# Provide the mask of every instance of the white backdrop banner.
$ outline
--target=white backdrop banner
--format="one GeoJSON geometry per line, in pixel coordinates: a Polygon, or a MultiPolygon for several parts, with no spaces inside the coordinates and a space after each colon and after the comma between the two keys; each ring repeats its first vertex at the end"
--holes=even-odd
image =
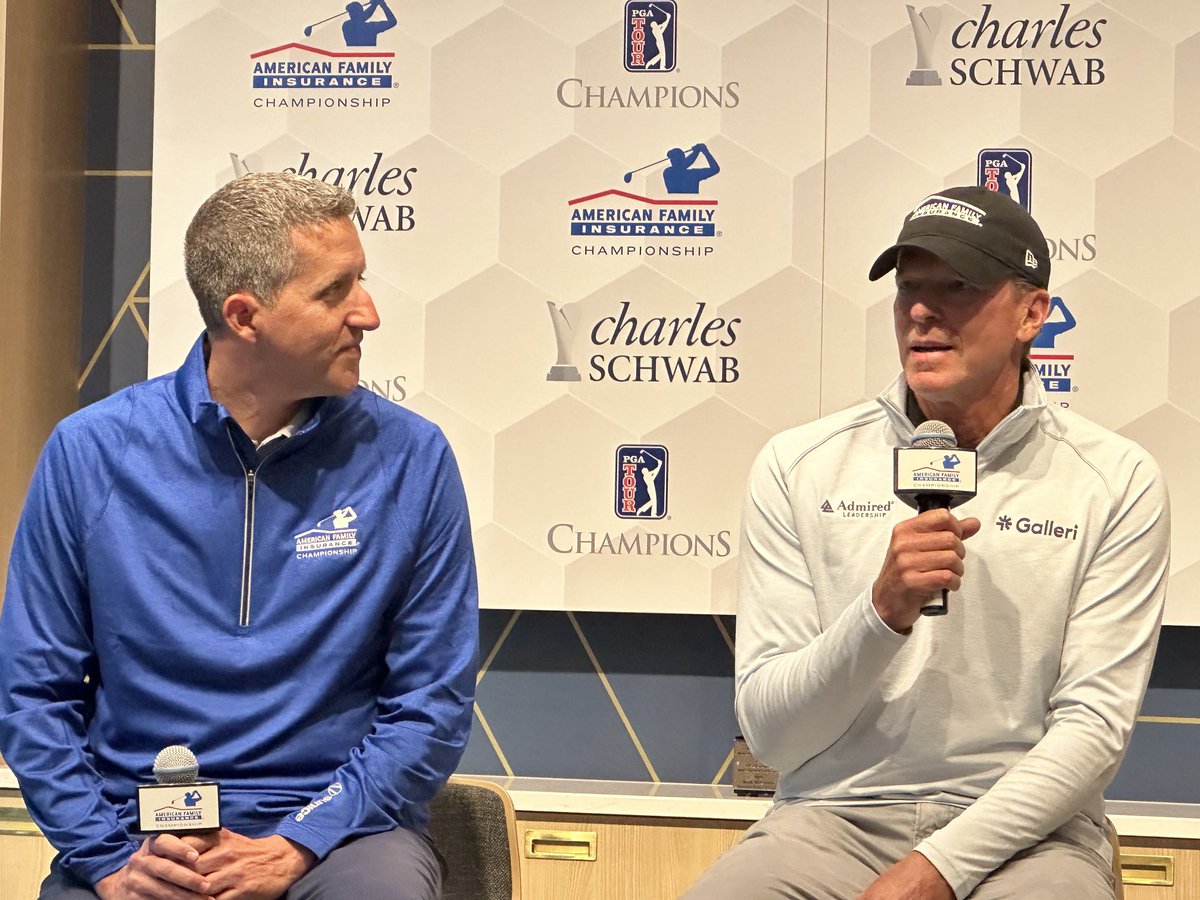
{"type": "Polygon", "coordinates": [[[182,273],[181,237],[197,205],[217,187],[243,171],[291,170],[351,189],[368,261],[368,284],[384,323],[364,344],[363,386],[438,422],[455,447],[470,499],[485,607],[711,613],[733,612],[741,499],[750,462],[770,434],[872,396],[895,375],[889,284],[868,282],[865,272],[917,198],[949,184],[980,183],[1009,194],[1032,210],[1050,241],[1054,313],[1032,354],[1052,399],[1139,441],[1158,457],[1171,483],[1175,523],[1169,623],[1200,623],[1200,478],[1190,461],[1200,443],[1200,282],[1191,264],[1192,213],[1200,199],[1200,8],[1186,2],[1079,4],[1019,1],[915,7],[893,0],[722,3],[717,0],[579,3],[524,0],[430,3],[419,0],[201,0],[159,4],[157,22],[150,374],[176,368],[202,326],[182,273]]]}

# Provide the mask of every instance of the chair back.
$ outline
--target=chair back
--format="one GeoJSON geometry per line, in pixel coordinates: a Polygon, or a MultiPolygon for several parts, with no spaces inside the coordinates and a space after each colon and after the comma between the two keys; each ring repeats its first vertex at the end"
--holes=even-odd
{"type": "Polygon", "coordinates": [[[1115,879],[1115,900],[1124,900],[1123,883],[1123,878],[1121,866],[1121,854],[1118,833],[1110,818],[1106,817],[1105,822],[1112,849],[1112,862],[1115,879]]]}
{"type": "Polygon", "coordinates": [[[443,900],[520,900],[520,875],[515,813],[510,797],[502,787],[490,782],[453,776],[431,803],[429,827],[433,842],[446,861],[448,873],[443,885],[443,900]]]}

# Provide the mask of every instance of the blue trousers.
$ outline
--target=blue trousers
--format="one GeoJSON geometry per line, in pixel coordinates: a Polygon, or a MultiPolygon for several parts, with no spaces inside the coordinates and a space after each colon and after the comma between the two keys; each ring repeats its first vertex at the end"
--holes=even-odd
{"type": "MultiPolygon", "coordinates": [[[[441,860],[426,837],[407,829],[397,829],[356,839],[337,848],[288,890],[282,900],[373,900],[378,897],[393,900],[440,900],[442,881],[441,860]]],[[[39,900],[94,900],[97,896],[91,886],[73,876],[55,863],[41,886],[39,900]]]]}

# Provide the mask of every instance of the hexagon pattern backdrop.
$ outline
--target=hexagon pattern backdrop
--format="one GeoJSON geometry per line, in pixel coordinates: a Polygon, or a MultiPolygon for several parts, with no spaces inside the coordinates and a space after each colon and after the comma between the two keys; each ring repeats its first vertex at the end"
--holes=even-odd
{"type": "Polygon", "coordinates": [[[364,385],[439,422],[456,448],[471,501],[484,607],[518,609],[732,613],[739,513],[747,469],[769,434],[874,395],[895,374],[889,283],[867,281],[866,269],[917,199],[950,184],[984,183],[1030,206],[1053,250],[1055,312],[1033,355],[1052,398],[1145,444],[1164,465],[1174,498],[1175,531],[1169,623],[1200,623],[1200,482],[1188,459],[1200,440],[1199,372],[1188,347],[1200,336],[1200,288],[1188,255],[1200,157],[1200,8],[1176,2],[1073,4],[1037,0],[913,7],[894,0],[722,3],[715,0],[559,4],[540,0],[370,4],[361,14],[332,1],[202,0],[159,7],[156,67],[150,374],[176,368],[201,326],[181,270],[180,237],[199,200],[240,172],[289,168],[352,188],[382,328],[367,338],[364,385]]]}
{"type": "MultiPolygon", "coordinates": [[[[701,782],[730,780],[730,737],[737,727],[732,715],[734,619],[720,616],[481,610],[481,651],[475,726],[460,771],[480,773],[701,782]]],[[[155,0],[90,0],[92,35],[89,51],[88,157],[80,402],[87,404],[145,377],[148,342],[146,282],[149,245],[155,0]]],[[[1194,662],[1200,649],[1200,630],[1181,626],[1164,627],[1146,698],[1128,755],[1107,795],[1113,799],[1200,802],[1200,783],[1185,763],[1200,751],[1200,670],[1194,662]]],[[[1181,46],[1192,46],[1196,22],[1163,7],[1162,32],[1181,46]]],[[[1186,66],[1186,48],[1178,66],[1181,87],[1195,94],[1200,69],[1186,66]]],[[[1182,455],[1195,445],[1196,434],[1182,432],[1173,471],[1182,472],[1182,455]]],[[[1183,514],[1176,489],[1176,521],[1183,514]]],[[[1170,375],[1176,385],[1185,374],[1170,375]]]]}

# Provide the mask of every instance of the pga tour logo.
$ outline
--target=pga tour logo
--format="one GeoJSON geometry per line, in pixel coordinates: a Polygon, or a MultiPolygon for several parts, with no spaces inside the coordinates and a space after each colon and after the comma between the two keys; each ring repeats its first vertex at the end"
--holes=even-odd
{"type": "Polygon", "coordinates": [[[980,151],[977,158],[978,178],[978,185],[994,192],[1002,193],[1022,206],[1027,212],[1031,212],[1032,157],[1030,150],[1014,148],[988,148],[980,151]]]}
{"type": "Polygon", "coordinates": [[[635,2],[631,0],[625,4],[624,19],[624,46],[623,61],[625,70],[631,72],[670,72],[676,68],[676,37],[677,33],[676,4],[673,0],[656,0],[652,2],[635,2]]]}
{"type": "Polygon", "coordinates": [[[666,447],[661,445],[622,445],[617,448],[615,459],[615,513],[620,519],[664,519],[667,513],[668,452],[666,447]]]}

